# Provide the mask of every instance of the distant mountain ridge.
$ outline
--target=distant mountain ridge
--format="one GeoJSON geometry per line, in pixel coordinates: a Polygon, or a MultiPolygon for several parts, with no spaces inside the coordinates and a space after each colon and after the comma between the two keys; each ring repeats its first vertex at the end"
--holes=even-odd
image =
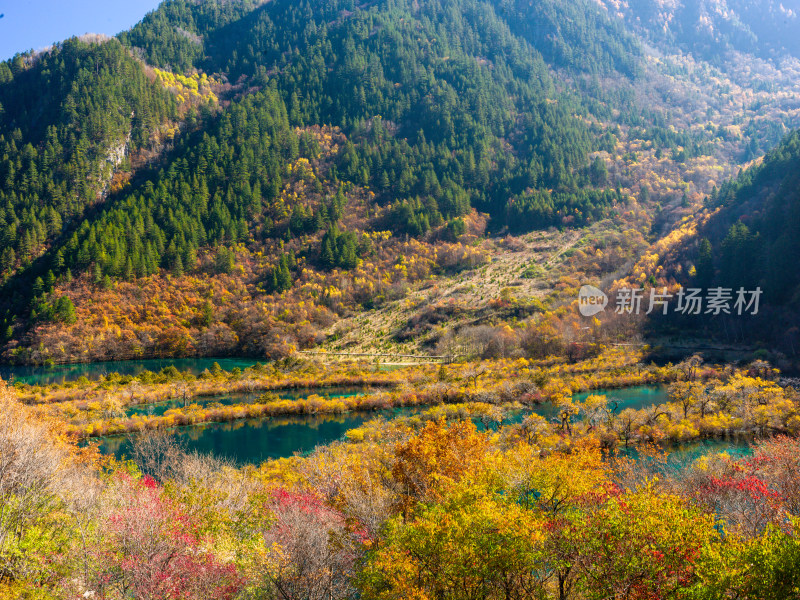
{"type": "Polygon", "coordinates": [[[790,0],[597,0],[611,15],[622,18],[633,30],[644,31],[653,41],[673,43],[684,50],[713,61],[723,61],[727,51],[737,51],[757,56],[763,59],[779,59],[785,56],[800,58],[800,39],[797,34],[800,23],[800,1],[790,0]]]}
{"type": "MultiPolygon", "coordinates": [[[[361,3],[351,0],[294,3],[283,0],[235,0],[230,2],[177,0],[167,0],[130,30],[118,36],[124,44],[140,49],[144,58],[151,64],[183,71],[192,67],[226,73],[234,78],[249,71],[251,75],[260,67],[269,70],[280,65],[290,51],[299,51],[320,28],[336,29],[358,13],[381,12],[381,2],[361,3]]],[[[492,0],[481,4],[494,9],[495,14],[484,21],[488,31],[495,26],[491,19],[498,19],[514,32],[527,40],[553,66],[583,69],[592,72],[617,70],[629,74],[637,70],[636,61],[640,54],[632,37],[617,23],[611,19],[592,0],[580,0],[566,3],[555,0],[545,0],[533,3],[520,0],[492,0]]],[[[459,3],[442,3],[417,0],[404,6],[413,13],[444,15],[461,7],[459,3]]]]}

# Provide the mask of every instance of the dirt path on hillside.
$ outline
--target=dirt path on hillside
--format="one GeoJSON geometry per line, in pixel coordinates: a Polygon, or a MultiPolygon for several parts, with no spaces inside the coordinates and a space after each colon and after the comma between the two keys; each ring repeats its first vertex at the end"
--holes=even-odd
{"type": "MultiPolygon", "coordinates": [[[[474,309],[484,308],[492,300],[500,297],[503,289],[508,288],[513,296],[520,298],[542,298],[551,290],[551,278],[557,275],[555,271],[567,252],[576,246],[586,231],[555,231],[535,232],[516,238],[519,249],[510,249],[499,239],[484,240],[483,247],[489,255],[489,261],[480,267],[454,275],[439,277],[414,284],[404,298],[342,320],[329,333],[339,332],[336,340],[322,345],[321,349],[328,352],[409,354],[428,354],[421,338],[398,343],[393,337],[394,332],[402,328],[414,314],[429,305],[450,301],[467,305],[474,309]]],[[[443,325],[449,328],[465,324],[468,318],[455,315],[443,325]]]]}

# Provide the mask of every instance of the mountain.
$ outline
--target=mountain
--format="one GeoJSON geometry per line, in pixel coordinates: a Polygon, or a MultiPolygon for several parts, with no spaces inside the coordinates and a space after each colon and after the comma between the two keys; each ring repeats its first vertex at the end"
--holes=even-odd
{"type": "Polygon", "coordinates": [[[22,57],[0,65],[0,152],[3,156],[0,172],[0,206],[4,207],[0,220],[4,250],[3,271],[10,272],[17,266],[12,254],[24,265],[107,194],[112,177],[127,155],[156,143],[159,125],[177,118],[175,97],[148,77],[142,64],[132,58],[115,39],[99,43],[68,40],[57,50],[35,58],[26,66],[22,57]]]}
{"type": "Polygon", "coordinates": [[[743,172],[738,178],[727,183],[709,200],[710,208],[719,208],[701,232],[711,243],[714,270],[717,282],[728,280],[735,285],[759,285],[763,287],[766,300],[774,304],[788,304],[800,299],[800,274],[796,268],[800,257],[800,242],[796,234],[800,225],[800,132],[793,132],[757,165],[743,172]]]}
{"type": "Polygon", "coordinates": [[[791,357],[796,357],[799,345],[800,320],[797,315],[796,304],[800,299],[800,273],[797,268],[800,257],[800,245],[796,233],[800,224],[800,132],[794,132],[761,160],[713,192],[706,201],[706,207],[697,214],[689,224],[694,233],[683,237],[659,262],[660,284],[676,280],[684,285],[706,289],[720,287],[733,290],[761,290],[757,315],[747,314],[741,317],[734,313],[712,323],[707,319],[689,317],[662,319],[658,325],[685,328],[705,329],[707,334],[721,340],[755,343],[763,348],[774,348],[791,357]]]}
{"type": "MultiPolygon", "coordinates": [[[[117,39],[71,39],[45,52],[18,56],[0,66],[0,215],[2,286],[0,305],[6,360],[41,362],[184,355],[245,353],[275,358],[339,338],[359,315],[383,307],[397,311],[408,291],[434,276],[442,282],[492,259],[492,236],[558,227],[579,229],[617,222],[643,233],[654,223],[663,230],[736,169],[745,152],[756,153],[796,118],[785,72],[776,67],[770,81],[774,91],[741,83],[672,49],[669,62],[653,54],[652,22],[640,25],[639,4],[614,10],[592,1],[384,0],[360,5],[350,0],[320,2],[169,0],[117,39]],[[753,109],[742,106],[743,98],[757,99],[753,109]],[[696,87],[690,103],[681,95],[696,87]]],[[[383,326],[376,338],[389,345],[400,338],[383,326]]]]}
{"type": "Polygon", "coordinates": [[[800,3],[795,0],[701,0],[686,2],[679,0],[632,0],[619,2],[607,0],[600,0],[609,14],[621,18],[633,29],[644,32],[649,39],[658,44],[668,43],[701,57],[722,64],[726,58],[726,54],[734,51],[753,55],[763,59],[779,60],[786,57],[800,58],[800,42],[796,34],[800,12],[800,3]]]}
{"type": "Polygon", "coordinates": [[[362,18],[377,19],[376,27],[383,28],[389,22],[399,23],[395,18],[420,20],[416,27],[435,25],[458,48],[463,42],[465,51],[478,49],[477,39],[490,40],[490,33],[508,37],[507,29],[529,42],[548,63],[593,72],[619,72],[631,74],[638,70],[637,59],[641,53],[634,38],[615,19],[611,19],[590,0],[567,3],[551,0],[533,3],[504,0],[463,4],[456,2],[376,3],[360,5],[352,0],[295,3],[246,0],[234,2],[194,2],[183,0],[168,0],[129,31],[119,35],[124,44],[138,48],[147,62],[156,66],[184,70],[194,67],[227,74],[230,78],[264,72],[288,63],[292,55],[303,54],[304,48],[334,30],[356,31],[362,18]],[[468,38],[452,37],[465,32],[465,21],[472,31],[468,38]]]}

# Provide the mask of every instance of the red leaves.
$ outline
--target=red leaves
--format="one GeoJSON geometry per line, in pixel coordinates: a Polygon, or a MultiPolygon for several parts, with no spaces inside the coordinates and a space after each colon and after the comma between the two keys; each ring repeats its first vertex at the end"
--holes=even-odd
{"type": "Polygon", "coordinates": [[[328,510],[321,499],[316,495],[306,492],[301,493],[289,491],[284,488],[280,488],[272,492],[272,497],[277,503],[279,507],[291,506],[300,508],[311,513],[318,513],[323,509],[328,510]]]}
{"type": "Polygon", "coordinates": [[[707,483],[708,493],[718,493],[730,490],[735,490],[743,492],[749,495],[753,500],[773,500],[780,499],[780,495],[770,489],[764,481],[753,475],[747,475],[740,478],[733,478],[723,479],[711,477],[707,483]]]}
{"type": "Polygon", "coordinates": [[[141,479],[141,483],[145,488],[152,489],[156,489],[158,486],[157,482],[151,476],[146,475],[141,479]]]}
{"type": "Polygon", "coordinates": [[[196,519],[187,513],[183,505],[167,496],[154,479],[146,476],[137,482],[124,475],[119,477],[121,502],[105,523],[102,548],[94,553],[97,569],[93,586],[103,596],[111,589],[143,599],[213,599],[226,600],[234,597],[243,583],[233,565],[223,563],[205,547],[203,534],[196,519]]]}
{"type": "Polygon", "coordinates": [[[768,442],[761,442],[756,448],[756,454],[751,458],[729,463],[715,474],[704,475],[694,489],[694,495],[697,501],[706,506],[726,521],[728,527],[748,536],[758,536],[769,523],[779,527],[786,527],[786,513],[794,513],[798,505],[800,487],[797,483],[797,467],[800,461],[791,450],[796,447],[796,441],[777,438],[768,442]]]}
{"type": "MultiPolygon", "coordinates": [[[[654,559],[659,560],[659,561],[664,559],[664,553],[657,550],[654,550],[651,552],[654,559]]],[[[674,571],[668,571],[669,575],[670,574],[674,573],[674,571]]]]}

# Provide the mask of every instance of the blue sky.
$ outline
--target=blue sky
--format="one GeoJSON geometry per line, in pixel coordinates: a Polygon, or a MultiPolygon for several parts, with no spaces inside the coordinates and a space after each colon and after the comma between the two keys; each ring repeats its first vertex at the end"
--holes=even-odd
{"type": "Polygon", "coordinates": [[[0,20],[0,60],[5,60],[17,53],[33,49],[37,50],[72,36],[87,33],[100,33],[112,35],[129,28],[140,20],[145,14],[158,6],[160,0],[0,0],[0,14],[4,15],[0,20]]]}

